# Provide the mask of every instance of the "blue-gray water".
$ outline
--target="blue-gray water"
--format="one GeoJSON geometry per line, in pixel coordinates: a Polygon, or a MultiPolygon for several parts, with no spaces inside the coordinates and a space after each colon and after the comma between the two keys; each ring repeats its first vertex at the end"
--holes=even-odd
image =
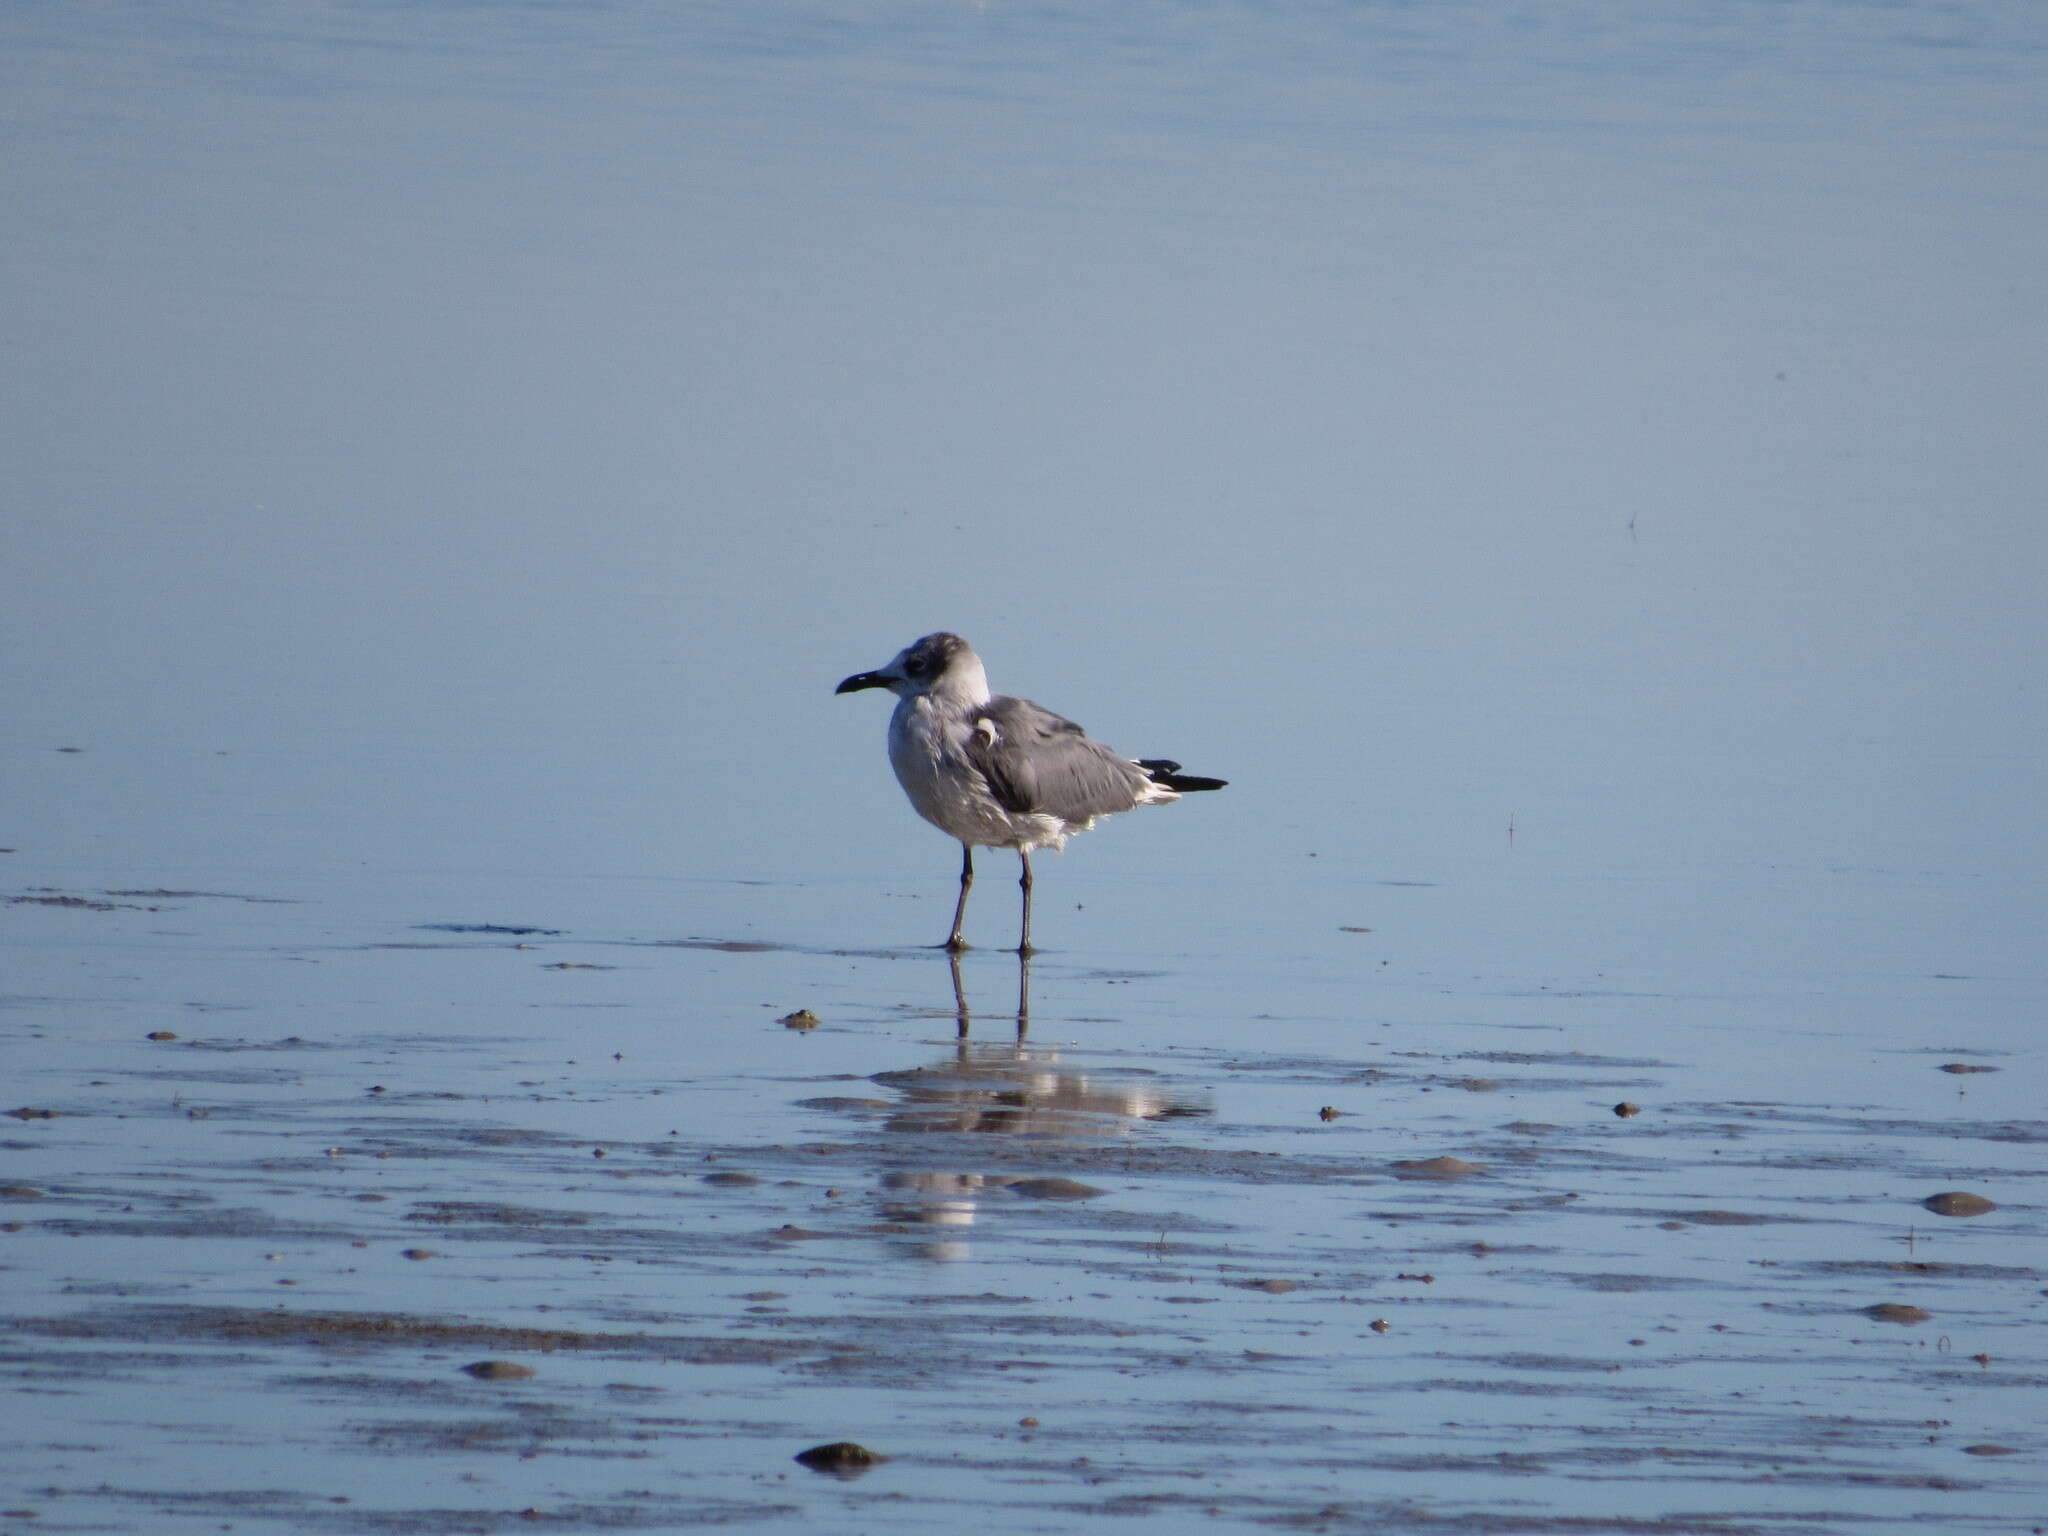
{"type": "MultiPolygon", "coordinates": [[[[2043,1506],[2040,1160],[2048,432],[2048,14],[2025,4],[986,4],[15,6],[0,12],[0,388],[10,444],[0,532],[0,872],[6,906],[1,1108],[57,1108],[4,1141],[9,1314],[46,1331],[146,1278],[152,1304],[271,1306],[280,1263],[295,1306],[496,1321],[706,1318],[770,1288],[835,1317],[888,1298],[938,1327],[948,1297],[1022,1297],[1086,1324],[1190,1338],[1196,1371],[1062,1343],[1030,1392],[890,1337],[898,1373],[737,1362],[633,1378],[720,1430],[653,1429],[652,1459],[382,1456],[349,1402],[268,1361],[203,1387],[214,1434],[153,1419],[177,1375],[92,1374],[48,1340],[9,1357],[34,1413],[10,1431],[8,1508],[112,1528],[308,1528],[315,1492],[359,1520],[725,1518],[803,1530],[874,1519],[1076,1530],[1207,1476],[1178,1517],[1396,1529],[1401,1519],[1938,1522],[2015,1532],[2043,1506]],[[940,955],[958,855],[904,805],[881,751],[885,704],[831,686],[942,626],[973,640],[999,689],[1030,695],[1135,755],[1172,755],[1231,789],[1104,825],[1040,865],[1032,1050],[976,1087],[1015,1109],[1084,1098],[1127,1165],[1056,1115],[996,1140],[918,1119],[903,1070],[953,1056],[955,998],[940,955]],[[393,1259],[406,1228],[322,1225],[317,1184],[415,1136],[398,1223],[462,1198],[581,1208],[596,1141],[758,1162],[762,1231],[851,1210],[900,1227],[901,1179],[978,1181],[1020,1158],[1111,1191],[1032,1223],[990,1195],[932,1249],[883,1231],[771,1260],[617,1245],[575,1274],[513,1242],[442,1265],[393,1259]],[[1549,1402],[1472,1387],[1569,1357],[1622,1384],[1549,1402]],[[790,1468],[794,1449],[850,1435],[897,1459],[844,1486],[790,1468]],[[196,1232],[122,1216],[171,1191],[274,1222],[196,1232]],[[1240,1260],[1302,1291],[1198,1307],[1183,1298],[1240,1260]],[[1402,1455],[1360,1430],[1356,1391],[1403,1382],[1402,1455]],[[1486,1164],[1493,1183],[1413,1183],[1387,1170],[1444,1153],[1486,1164]],[[1903,1282],[1941,1287],[1917,1331],[1865,1318],[1903,1282]],[[1996,1198],[1992,1216],[1944,1221],[1917,1201],[1951,1187],[1996,1198]],[[1767,1454],[1823,1420],[1850,1427],[1789,1472],[1767,1454]],[[455,1125],[505,1139],[495,1157],[430,1158],[455,1125]],[[1098,1495],[1063,1433],[1127,1458],[1098,1495]],[[1040,1449],[975,1460],[1022,1415],[1042,1420],[1040,1449]],[[1771,1216],[1760,1225],[1658,1227],[1680,1207],[1771,1216]],[[534,926],[530,949],[420,924],[534,926]],[[253,1075],[168,1054],[264,1049],[253,1075]],[[1604,1461],[1606,1434],[1670,1452],[1604,1461]]],[[[980,1041],[1016,1003],[1012,866],[984,853],[963,974],[980,1041]]]]}

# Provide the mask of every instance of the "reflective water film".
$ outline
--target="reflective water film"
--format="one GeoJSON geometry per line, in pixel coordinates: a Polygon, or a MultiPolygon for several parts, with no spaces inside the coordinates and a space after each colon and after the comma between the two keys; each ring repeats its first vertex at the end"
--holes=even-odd
{"type": "Polygon", "coordinates": [[[2044,1082],[2042,605],[2048,14],[2015,4],[797,4],[75,6],[0,13],[9,471],[0,545],[0,1369],[0,1530],[372,1535],[531,1530],[982,1531],[1630,1532],[1672,1536],[2040,1531],[2048,1504],[2044,1082]],[[1035,861],[1034,957],[1017,957],[1016,860],[993,849],[951,955],[960,847],[915,817],[890,771],[880,703],[833,686],[933,630],[966,636],[998,691],[1032,698],[1133,757],[1171,755],[1228,787],[1113,817],[1035,861]]]}

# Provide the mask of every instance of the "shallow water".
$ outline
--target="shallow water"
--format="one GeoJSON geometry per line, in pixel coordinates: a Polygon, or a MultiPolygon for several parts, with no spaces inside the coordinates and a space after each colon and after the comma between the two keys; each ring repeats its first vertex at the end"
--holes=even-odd
{"type": "MultiPolygon", "coordinates": [[[[1868,1530],[1901,1521],[2018,1532],[2039,1522],[2043,1288],[2036,1198],[2047,1131],[2021,1042],[1934,1032],[1895,1046],[1825,1027],[1826,1076],[1770,1060],[1754,1003],[1614,991],[1560,974],[1545,988],[1299,983],[1259,1018],[1241,1014],[1244,961],[1157,954],[1142,972],[1057,953],[1034,960],[1021,1039],[1015,956],[942,954],[596,933],[502,934],[364,919],[238,896],[101,897],[113,910],[18,906],[7,1044],[21,1117],[7,1135],[9,1279],[18,1502],[40,1529],[475,1530],[537,1517],[573,1529],[740,1522],[766,1529],[979,1523],[993,1530],[1078,1529],[1135,1515],[1337,1529],[1868,1530]],[[810,1445],[852,1439],[889,1459],[843,1480],[792,1463],[810,1445]],[[1921,1202],[1951,1189],[1989,1194],[1996,1211],[1942,1217],[1921,1202]],[[1308,1017],[1293,992],[1351,1005],[1346,1017],[1308,1017]],[[477,1361],[513,1361],[532,1376],[473,1380],[477,1361]]],[[[774,893],[702,887],[684,899],[705,921],[774,893]]]]}
{"type": "Polygon", "coordinates": [[[2039,1531],[2044,1488],[2042,817],[2042,312],[2048,26],[2026,5],[1700,6],[1635,7],[789,5],[74,7],[0,17],[11,509],[0,523],[0,897],[0,1367],[9,1381],[0,1530],[1109,1529],[1131,1522],[1340,1531],[2039,1531]],[[879,700],[829,690],[938,626],[973,639],[995,682],[1231,788],[1111,822],[1038,865],[1037,959],[1020,970],[1007,856],[985,853],[958,968],[940,950],[958,862],[890,781],[879,700]],[[885,1459],[821,1473],[793,1458],[850,1439],[885,1459]]]}

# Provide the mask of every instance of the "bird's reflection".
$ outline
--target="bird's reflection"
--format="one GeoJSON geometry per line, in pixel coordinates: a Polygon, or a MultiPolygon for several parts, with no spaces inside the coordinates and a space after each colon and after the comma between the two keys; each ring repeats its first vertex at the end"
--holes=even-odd
{"type": "MultiPolygon", "coordinates": [[[[959,1038],[966,1039],[970,1033],[972,1018],[964,983],[960,954],[956,951],[948,951],[948,958],[955,1005],[955,1013],[959,1038]]],[[[1030,979],[1031,963],[1029,954],[1019,953],[1017,1003],[1015,1015],[1016,1039],[1021,1043],[1028,1033],[1030,1006],[1030,979]]]]}
{"type": "MultiPolygon", "coordinates": [[[[871,1080],[901,1095],[906,1102],[883,1121],[884,1132],[910,1137],[980,1134],[1061,1142],[1114,1140],[1130,1136],[1137,1124],[1211,1113],[1208,1100],[1165,1086],[1145,1069],[1070,1066],[1054,1048],[1026,1044],[1030,1013],[1030,961],[1018,957],[1017,1011],[987,1016],[1015,1021],[1013,1038],[978,1042],[970,1038],[973,1019],[958,955],[949,956],[957,1031],[951,1054],[926,1066],[875,1073],[871,1080]]],[[[929,1167],[891,1171],[883,1177],[887,1220],[936,1228],[972,1227],[986,1196],[1012,1188],[1056,1199],[1063,1181],[1034,1178],[1028,1174],[974,1173],[929,1167]]],[[[926,1245],[925,1256],[948,1261],[967,1257],[964,1231],[926,1245]]]]}

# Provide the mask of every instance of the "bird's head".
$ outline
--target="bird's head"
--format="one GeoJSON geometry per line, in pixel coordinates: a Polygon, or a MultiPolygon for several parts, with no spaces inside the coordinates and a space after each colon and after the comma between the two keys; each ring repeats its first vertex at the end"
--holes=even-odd
{"type": "Polygon", "coordinates": [[[924,636],[900,652],[882,668],[850,676],[838,684],[835,692],[841,694],[872,688],[886,688],[901,699],[937,693],[955,696],[970,704],[985,703],[989,696],[984,669],[973,649],[959,636],[946,631],[924,636]]]}

